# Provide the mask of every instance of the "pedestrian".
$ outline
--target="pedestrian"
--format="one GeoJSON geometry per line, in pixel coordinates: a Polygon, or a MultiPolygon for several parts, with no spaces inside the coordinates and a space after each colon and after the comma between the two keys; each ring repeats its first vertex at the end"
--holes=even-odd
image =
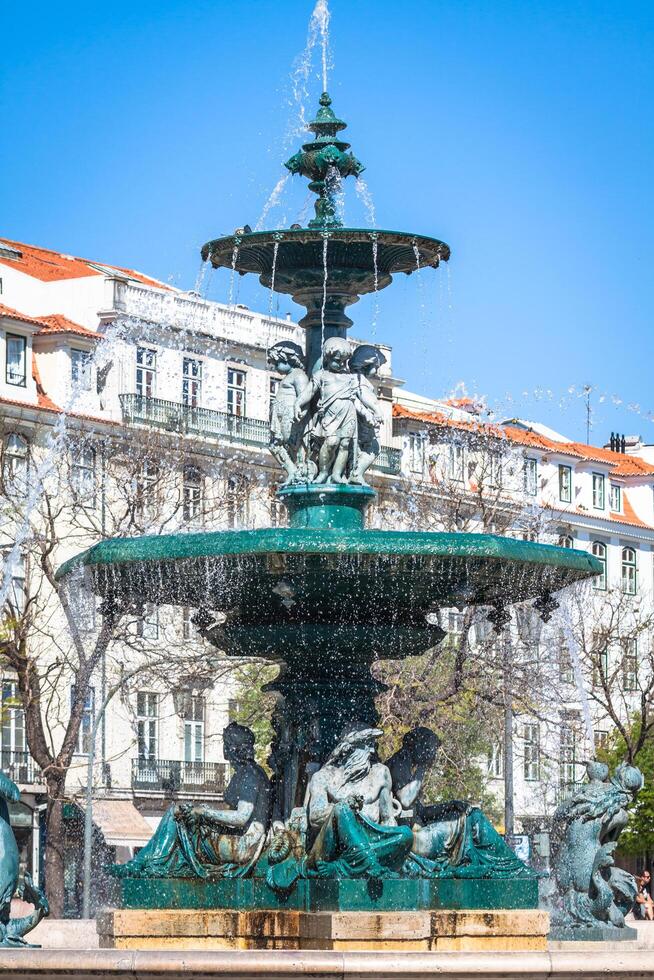
{"type": "Polygon", "coordinates": [[[640,874],[636,879],[638,889],[633,910],[635,918],[640,919],[654,920],[654,904],[651,893],[651,875],[649,870],[643,869],[640,874]]]}

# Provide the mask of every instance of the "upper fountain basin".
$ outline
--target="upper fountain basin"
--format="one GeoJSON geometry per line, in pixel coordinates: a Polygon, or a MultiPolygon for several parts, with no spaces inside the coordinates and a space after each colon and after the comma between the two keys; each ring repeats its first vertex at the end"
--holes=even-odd
{"type": "Polygon", "coordinates": [[[393,231],[347,228],[317,229],[296,227],[286,230],[237,233],[208,242],[202,248],[203,261],[209,259],[214,267],[233,268],[241,274],[257,273],[264,285],[270,286],[274,277],[274,289],[280,292],[295,293],[299,287],[322,282],[325,274],[325,241],[327,245],[327,280],[334,284],[345,275],[353,291],[360,295],[389,285],[393,274],[401,272],[409,274],[423,267],[437,267],[441,260],[447,261],[450,256],[449,246],[434,238],[393,231]]]}
{"type": "Polygon", "coordinates": [[[96,593],[126,601],[192,606],[218,611],[239,610],[240,620],[260,623],[291,622],[407,622],[439,606],[465,605],[514,603],[552,592],[601,572],[600,563],[586,552],[485,534],[301,528],[297,527],[203,533],[186,533],[105,540],[65,563],[57,573],[59,579],[76,568],[84,568],[96,593]]]}

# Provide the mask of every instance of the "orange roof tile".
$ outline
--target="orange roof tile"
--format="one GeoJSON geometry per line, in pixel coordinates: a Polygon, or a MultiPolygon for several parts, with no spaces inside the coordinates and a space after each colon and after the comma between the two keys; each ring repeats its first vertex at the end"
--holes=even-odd
{"type": "Polygon", "coordinates": [[[49,334],[72,333],[92,339],[102,339],[102,335],[70,320],[66,317],[60,314],[52,314],[40,318],[43,323],[43,329],[38,332],[40,335],[49,334]]]}
{"type": "Polygon", "coordinates": [[[499,439],[506,438],[517,444],[540,450],[574,457],[581,460],[604,463],[611,469],[613,475],[624,476],[654,476],[654,467],[639,457],[615,452],[602,448],[576,442],[559,442],[548,438],[532,430],[510,425],[499,426],[477,421],[465,421],[452,419],[440,412],[423,412],[412,410],[398,403],[393,403],[393,417],[411,419],[433,425],[467,431],[484,432],[499,439]]]}
{"type": "Polygon", "coordinates": [[[43,324],[42,320],[31,317],[3,304],[0,304],[0,317],[6,317],[21,322],[31,324],[31,325],[42,326],[43,324]]]}
{"type": "Polygon", "coordinates": [[[56,281],[93,276],[99,276],[103,274],[100,270],[93,268],[93,264],[101,265],[118,273],[122,273],[146,285],[163,289],[171,289],[167,285],[133,270],[65,254],[53,250],[1,238],[0,242],[4,242],[22,253],[21,257],[15,259],[0,255],[0,263],[29,275],[44,282],[56,281]]]}

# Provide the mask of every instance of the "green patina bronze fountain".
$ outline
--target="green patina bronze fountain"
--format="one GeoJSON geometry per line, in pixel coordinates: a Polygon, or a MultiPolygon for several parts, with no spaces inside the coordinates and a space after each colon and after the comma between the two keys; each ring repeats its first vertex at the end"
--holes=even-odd
{"type": "Polygon", "coordinates": [[[381,687],[369,671],[374,659],[414,657],[436,646],[445,636],[434,615],[440,606],[485,605],[497,630],[508,622],[508,604],[531,599],[546,618],[556,604],[552,593],[601,571],[597,561],[584,552],[483,534],[367,530],[364,515],[377,494],[366,482],[366,472],[375,455],[380,418],[374,378],[384,356],[369,344],[355,348],[345,337],[351,322],[344,310],[363,294],[388,286],[396,273],[437,266],[451,254],[443,241],[404,233],[343,227],[338,213],[339,181],[364,169],[337,135],[345,128],[324,92],[316,119],[308,126],[316,138],[286,163],[291,172],[308,177],[318,198],[310,226],[253,233],[247,228],[205,244],[201,254],[215,266],[258,274],[263,285],[290,295],[305,308],[306,351],[288,342],[274,345],[269,361],[282,376],[271,423],[271,451],[287,476],[277,496],[288,509],[289,527],[104,540],[60,569],[60,576],[82,566],[94,590],[111,603],[148,602],[196,607],[199,632],[228,656],[262,658],[281,664],[271,688],[278,696],[270,758],[272,780],[254,763],[251,732],[236,725],[225,731],[225,751],[235,770],[224,809],[182,806],[172,809],[147,847],[131,862],[115,869],[127,907],[337,910],[341,909],[536,908],[538,898],[537,876],[518,860],[479,810],[459,800],[426,808],[414,773],[434,761],[438,741],[422,728],[386,766],[375,755],[379,732],[375,698],[381,687]]]}

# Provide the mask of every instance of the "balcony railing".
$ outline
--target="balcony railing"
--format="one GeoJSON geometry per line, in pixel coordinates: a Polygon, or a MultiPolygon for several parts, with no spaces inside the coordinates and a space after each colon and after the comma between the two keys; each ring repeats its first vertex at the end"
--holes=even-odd
{"type": "Polygon", "coordinates": [[[30,752],[2,749],[0,752],[0,764],[3,772],[13,781],[19,784],[29,784],[43,781],[42,780],[41,772],[29,753],[30,752]]]}
{"type": "Polygon", "coordinates": [[[569,799],[577,793],[586,783],[580,781],[578,782],[565,782],[558,785],[555,798],[557,805],[569,799]]]}
{"type": "Polygon", "coordinates": [[[189,762],[176,760],[132,759],[132,789],[137,790],[155,792],[179,793],[208,792],[215,794],[222,794],[225,787],[227,765],[223,763],[207,762],[189,762]]]}
{"type": "MultiPolygon", "coordinates": [[[[120,394],[123,422],[157,427],[169,432],[219,438],[238,443],[260,447],[267,446],[269,442],[269,423],[263,420],[240,416],[202,407],[193,407],[180,403],[157,398],[151,398],[131,393],[120,394]]],[[[401,469],[401,450],[383,445],[373,467],[379,471],[393,475],[399,474],[401,469]]]]}

